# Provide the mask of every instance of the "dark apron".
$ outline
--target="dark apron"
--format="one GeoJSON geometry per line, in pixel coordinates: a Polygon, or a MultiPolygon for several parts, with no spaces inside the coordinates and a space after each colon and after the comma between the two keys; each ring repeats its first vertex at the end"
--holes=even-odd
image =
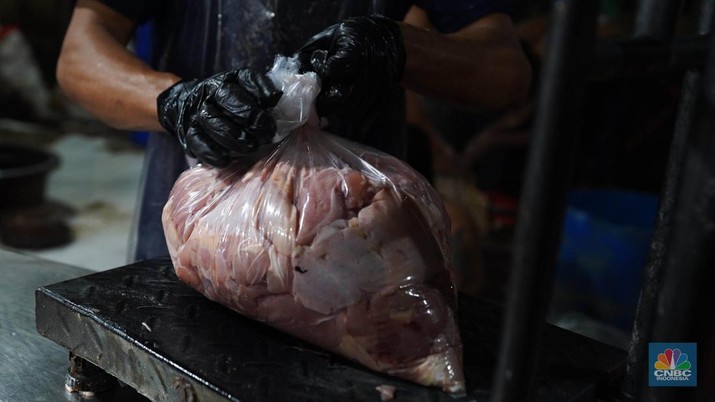
{"type": "MultiPolygon", "coordinates": [[[[377,12],[400,20],[410,5],[404,1],[372,0],[178,0],[173,2],[166,13],[155,21],[155,64],[159,70],[170,71],[184,78],[206,77],[228,69],[244,67],[268,70],[277,54],[291,55],[309,38],[340,19],[377,12]]],[[[161,220],[161,214],[175,180],[188,166],[183,152],[176,139],[164,133],[151,133],[148,140],[142,180],[143,191],[136,224],[137,233],[134,239],[134,260],[140,260],[168,255],[161,220]]],[[[376,122],[372,138],[357,139],[368,144],[400,156],[400,144],[404,142],[402,122],[404,114],[403,105],[397,104],[376,122]]],[[[342,134],[339,121],[331,125],[342,134]]]]}

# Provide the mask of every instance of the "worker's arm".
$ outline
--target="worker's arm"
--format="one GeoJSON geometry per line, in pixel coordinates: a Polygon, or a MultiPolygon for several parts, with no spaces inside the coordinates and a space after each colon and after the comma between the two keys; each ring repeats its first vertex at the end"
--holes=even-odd
{"type": "Polygon", "coordinates": [[[101,3],[93,0],[78,0],[67,31],[58,62],[57,71],[58,82],[63,91],[79,105],[109,125],[119,129],[132,130],[162,130],[157,115],[157,96],[180,79],[173,74],[155,71],[134,55],[126,46],[133,34],[136,27],[131,20],[101,3]]]}
{"type": "Polygon", "coordinates": [[[57,68],[58,82],[65,93],[82,107],[109,125],[119,129],[134,130],[166,131],[176,136],[186,153],[204,163],[216,166],[225,166],[232,160],[254,153],[259,147],[270,142],[276,130],[276,122],[267,110],[276,105],[281,93],[263,73],[245,69],[226,71],[207,78],[183,80],[174,74],[161,72],[152,69],[125,47],[137,26],[132,20],[95,0],[78,0],[63,45],[57,68]]]}
{"type": "MultiPolygon", "coordinates": [[[[320,76],[324,85],[318,101],[330,105],[333,110],[348,110],[372,105],[378,107],[392,88],[399,84],[416,92],[458,102],[481,109],[500,109],[515,105],[525,100],[531,81],[530,67],[507,14],[495,13],[484,16],[453,34],[446,34],[420,27],[412,21],[400,23],[378,16],[350,18],[328,28],[314,36],[298,51],[304,68],[314,71],[320,76]]],[[[409,17],[419,8],[413,7],[409,17]]]]}
{"type": "Polygon", "coordinates": [[[405,87],[421,94],[447,99],[485,109],[500,109],[518,104],[525,100],[531,84],[531,68],[521,47],[509,16],[505,14],[497,13],[483,17],[455,33],[445,34],[424,28],[425,23],[419,23],[422,12],[414,6],[405,23],[400,24],[406,53],[405,68],[402,82],[405,87]]]}

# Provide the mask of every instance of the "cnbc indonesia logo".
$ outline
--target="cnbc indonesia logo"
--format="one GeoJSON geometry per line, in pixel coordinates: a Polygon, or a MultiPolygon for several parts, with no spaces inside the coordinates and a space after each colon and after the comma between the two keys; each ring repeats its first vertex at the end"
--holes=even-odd
{"type": "Polygon", "coordinates": [[[674,349],[668,349],[658,355],[658,361],[654,363],[655,370],[654,374],[658,380],[685,380],[692,375],[691,364],[688,360],[688,354],[682,353],[680,349],[676,348],[674,349]]]}
{"type": "Polygon", "coordinates": [[[696,370],[695,366],[696,356],[696,344],[661,344],[651,343],[649,346],[649,354],[654,362],[649,381],[649,386],[696,386],[696,370]]]}

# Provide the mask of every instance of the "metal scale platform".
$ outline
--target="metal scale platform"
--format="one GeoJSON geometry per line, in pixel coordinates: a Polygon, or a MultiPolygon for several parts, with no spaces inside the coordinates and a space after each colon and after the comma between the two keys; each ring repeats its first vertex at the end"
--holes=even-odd
{"type": "MultiPolygon", "coordinates": [[[[157,259],[126,266],[43,287],[36,290],[36,323],[39,333],[68,349],[73,357],[70,372],[82,366],[97,367],[151,399],[157,401],[380,401],[379,384],[396,386],[395,401],[487,401],[498,350],[501,310],[496,305],[464,296],[460,298],[460,327],[465,349],[465,367],[468,395],[463,398],[454,398],[438,389],[420,386],[378,373],[244,317],[204,297],[178,280],[168,259],[157,259]]],[[[591,401],[610,394],[624,372],[626,353],[618,349],[550,325],[545,338],[546,362],[540,371],[537,399],[545,401],[591,401]]]]}

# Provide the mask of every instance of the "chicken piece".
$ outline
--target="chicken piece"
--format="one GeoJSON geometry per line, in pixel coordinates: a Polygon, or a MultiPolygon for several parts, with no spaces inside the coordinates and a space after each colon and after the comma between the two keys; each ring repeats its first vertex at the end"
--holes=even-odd
{"type": "Polygon", "coordinates": [[[394,399],[394,394],[396,390],[395,386],[383,384],[384,385],[380,385],[375,388],[380,394],[381,399],[383,402],[388,401],[390,401],[394,399]]]}

